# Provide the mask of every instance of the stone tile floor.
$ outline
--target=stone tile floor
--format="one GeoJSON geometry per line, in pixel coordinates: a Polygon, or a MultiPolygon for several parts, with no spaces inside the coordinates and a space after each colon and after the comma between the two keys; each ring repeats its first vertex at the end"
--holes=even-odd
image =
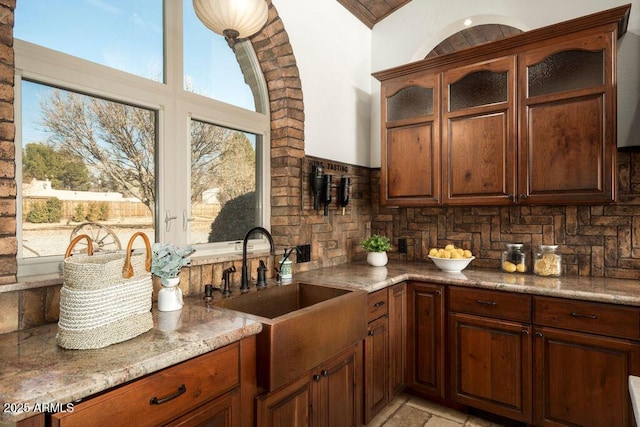
{"type": "Polygon", "coordinates": [[[389,405],[367,424],[367,427],[472,427],[501,427],[502,425],[460,412],[456,410],[442,406],[426,400],[402,393],[393,400],[389,405]]]}

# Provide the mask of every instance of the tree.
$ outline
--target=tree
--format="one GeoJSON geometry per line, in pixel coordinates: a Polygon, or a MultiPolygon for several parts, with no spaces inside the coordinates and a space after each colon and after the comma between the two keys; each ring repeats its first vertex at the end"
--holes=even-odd
{"type": "Polygon", "coordinates": [[[85,162],[110,178],[116,185],[120,186],[126,195],[138,198],[153,212],[155,197],[154,170],[155,122],[155,113],[149,110],[124,104],[65,91],[55,90],[48,99],[44,99],[40,104],[42,111],[44,128],[51,134],[48,140],[60,149],[82,158],[85,162]]]}
{"type": "Polygon", "coordinates": [[[87,190],[90,186],[91,179],[88,169],[82,160],[71,154],[59,151],[48,145],[40,143],[29,143],[24,147],[22,160],[23,168],[23,176],[25,180],[35,179],[42,180],[49,179],[53,189],[87,190]]]}
{"type": "MultiPolygon", "coordinates": [[[[156,115],[154,111],[125,104],[55,89],[49,97],[41,102],[43,126],[51,135],[49,140],[59,150],[84,158],[85,163],[96,169],[100,177],[101,187],[139,198],[153,213],[155,200],[155,165],[156,115]]],[[[221,162],[237,159],[244,153],[255,160],[255,155],[247,151],[252,146],[243,134],[226,128],[194,120],[191,127],[191,188],[193,200],[200,200],[204,190],[219,187],[228,200],[238,193],[233,187],[245,188],[243,175],[234,173],[235,179],[221,179],[222,175],[229,173],[234,167],[222,169],[221,162]]],[[[236,164],[236,169],[242,171],[246,169],[236,164]]]]}
{"type": "Polygon", "coordinates": [[[220,165],[216,168],[215,185],[220,190],[217,197],[221,204],[225,204],[229,201],[249,192],[256,190],[255,185],[256,181],[255,176],[255,150],[246,135],[240,132],[234,132],[231,138],[226,139],[223,150],[220,155],[220,165]]]}

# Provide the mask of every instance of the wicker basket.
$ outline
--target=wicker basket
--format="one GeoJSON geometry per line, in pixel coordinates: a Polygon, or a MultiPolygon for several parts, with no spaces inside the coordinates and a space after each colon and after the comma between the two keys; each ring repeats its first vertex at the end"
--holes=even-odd
{"type": "Polygon", "coordinates": [[[130,339],[150,330],[153,326],[151,311],[152,300],[151,255],[150,241],[145,234],[138,232],[131,237],[125,252],[92,253],[92,243],[89,236],[81,235],[72,240],[65,254],[64,265],[64,281],[60,295],[60,313],[58,325],[57,342],[59,346],[69,349],[91,349],[100,348],[130,339]],[[76,243],[83,239],[88,239],[88,254],[71,256],[71,252],[76,243]],[[143,238],[147,252],[132,252],[133,241],[138,237],[143,238]]]}

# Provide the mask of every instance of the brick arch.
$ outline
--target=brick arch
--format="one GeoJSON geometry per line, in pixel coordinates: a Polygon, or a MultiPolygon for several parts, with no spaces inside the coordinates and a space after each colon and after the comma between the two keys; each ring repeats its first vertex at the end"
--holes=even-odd
{"type": "Polygon", "coordinates": [[[304,109],[302,89],[298,67],[287,33],[275,7],[270,0],[266,0],[269,6],[269,18],[264,28],[250,39],[266,82],[269,100],[271,143],[271,230],[277,245],[287,245],[296,242],[300,234],[300,213],[302,209],[300,198],[302,162],[304,158],[304,109]]]}

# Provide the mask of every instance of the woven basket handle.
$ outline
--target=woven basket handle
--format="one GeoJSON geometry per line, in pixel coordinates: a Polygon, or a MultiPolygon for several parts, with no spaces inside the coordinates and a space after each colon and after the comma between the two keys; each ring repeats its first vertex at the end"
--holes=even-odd
{"type": "Polygon", "coordinates": [[[73,240],[72,239],[65,253],[64,258],[71,256],[71,253],[75,245],[81,240],[86,239],[87,241],[87,251],[88,255],[93,255],[93,243],[91,239],[88,235],[84,234],[76,236],[73,240]]]}
{"type": "Polygon", "coordinates": [[[142,232],[136,232],[130,239],[128,245],[127,245],[125,262],[122,270],[122,274],[123,278],[131,278],[134,274],[133,268],[131,264],[132,245],[136,237],[142,237],[145,244],[146,250],[146,258],[145,267],[146,271],[151,271],[151,247],[150,242],[147,236],[142,232]]]}

